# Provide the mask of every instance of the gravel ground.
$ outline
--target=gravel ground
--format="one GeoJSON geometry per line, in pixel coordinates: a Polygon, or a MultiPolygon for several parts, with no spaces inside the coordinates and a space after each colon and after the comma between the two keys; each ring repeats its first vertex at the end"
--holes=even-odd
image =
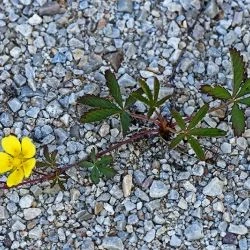
{"type": "MultiPolygon", "coordinates": [[[[151,82],[155,73],[163,83],[162,94],[174,92],[176,97],[175,105],[188,116],[209,99],[198,92],[199,86],[204,83],[220,83],[230,88],[232,76],[228,50],[232,45],[242,52],[247,63],[250,55],[250,0],[212,0],[208,1],[194,0],[117,0],[48,1],[44,0],[1,0],[0,8],[0,137],[13,133],[21,137],[28,134],[37,144],[38,156],[42,156],[42,145],[49,145],[50,150],[59,149],[60,161],[66,164],[85,159],[93,146],[99,150],[107,148],[108,143],[121,140],[118,121],[114,118],[99,125],[80,124],[78,120],[84,109],[76,103],[77,97],[87,94],[107,94],[103,72],[111,67],[115,70],[124,93],[129,92],[137,86],[136,79],[141,76],[151,82]]],[[[250,129],[242,137],[234,138],[222,111],[206,118],[207,124],[229,130],[228,137],[204,141],[204,145],[219,152],[212,154],[213,163],[205,164],[195,158],[180,151],[170,151],[160,139],[154,139],[125,146],[113,154],[115,158],[115,167],[118,172],[114,179],[94,185],[90,183],[87,171],[72,168],[67,173],[69,178],[65,184],[66,190],[62,191],[55,185],[52,189],[48,182],[35,185],[0,191],[0,249],[82,249],[86,250],[103,249],[115,250],[180,249],[208,249],[245,250],[250,249],[249,195],[250,191],[249,160],[250,129]]],[[[136,109],[144,112],[145,106],[137,104],[136,109]]],[[[248,109],[247,127],[250,128],[250,113],[248,109]]],[[[6,180],[3,175],[0,180],[6,180]]]]}

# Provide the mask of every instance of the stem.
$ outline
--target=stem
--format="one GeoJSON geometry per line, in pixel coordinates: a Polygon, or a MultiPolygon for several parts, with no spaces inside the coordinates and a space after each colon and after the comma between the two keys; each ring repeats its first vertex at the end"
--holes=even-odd
{"type": "Polygon", "coordinates": [[[137,133],[136,133],[132,136],[126,140],[119,142],[111,146],[107,149],[100,152],[96,154],[97,159],[98,158],[105,154],[110,152],[116,149],[125,144],[126,144],[130,143],[147,136],[153,135],[157,135],[159,132],[159,130],[157,129],[151,129],[149,130],[144,130],[137,133]]]}

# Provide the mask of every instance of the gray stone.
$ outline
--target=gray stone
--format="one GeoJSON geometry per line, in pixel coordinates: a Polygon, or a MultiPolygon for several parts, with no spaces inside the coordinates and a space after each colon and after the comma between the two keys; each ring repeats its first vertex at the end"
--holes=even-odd
{"type": "Polygon", "coordinates": [[[126,73],[120,77],[118,81],[119,84],[123,87],[134,87],[137,83],[135,79],[126,73]]]}
{"type": "Polygon", "coordinates": [[[23,210],[25,220],[31,220],[37,217],[41,214],[41,209],[39,208],[26,208],[28,209],[24,209],[24,212],[23,210]]]}
{"type": "Polygon", "coordinates": [[[20,0],[20,3],[24,5],[28,5],[27,6],[31,4],[31,0],[20,0]]]}
{"type": "Polygon", "coordinates": [[[134,225],[138,223],[139,221],[138,216],[136,214],[132,214],[128,216],[128,224],[134,225]]]}
{"type": "Polygon", "coordinates": [[[65,9],[61,8],[59,4],[55,1],[54,2],[48,3],[39,9],[39,11],[38,11],[41,16],[48,15],[48,16],[52,16],[57,14],[61,14],[65,12],[65,9]]]}
{"type": "Polygon", "coordinates": [[[41,227],[42,226],[38,226],[34,228],[29,231],[29,237],[32,239],[41,239],[42,235],[43,235],[43,231],[41,227]]]}
{"type": "Polygon", "coordinates": [[[185,229],[184,233],[186,237],[189,241],[197,240],[203,238],[204,236],[203,232],[203,228],[202,224],[195,222],[194,223],[190,225],[185,229]]]}
{"type": "Polygon", "coordinates": [[[8,103],[9,106],[13,112],[16,112],[21,109],[22,103],[16,98],[9,100],[8,103]]]}
{"type": "Polygon", "coordinates": [[[31,25],[27,24],[21,24],[16,26],[16,31],[21,33],[24,37],[29,37],[31,34],[33,29],[31,25]]]}
{"type": "Polygon", "coordinates": [[[218,74],[219,72],[219,66],[213,62],[211,60],[209,63],[208,61],[207,72],[208,76],[214,76],[218,74]]]}
{"type": "Polygon", "coordinates": [[[135,170],[134,173],[134,179],[136,184],[141,185],[142,185],[144,180],[146,179],[146,175],[140,170],[135,170]]]}
{"type": "Polygon", "coordinates": [[[75,48],[84,48],[85,46],[83,42],[75,38],[71,38],[69,41],[69,46],[75,48]]]}
{"type": "Polygon", "coordinates": [[[26,79],[23,75],[19,74],[15,74],[17,75],[14,75],[14,79],[15,83],[17,83],[18,86],[22,86],[26,83],[26,79]]]}
{"type": "Polygon", "coordinates": [[[69,137],[67,132],[63,129],[62,128],[58,128],[54,130],[55,135],[58,143],[60,145],[64,143],[68,138],[69,137]]]}
{"type": "Polygon", "coordinates": [[[34,200],[34,197],[30,195],[26,195],[24,196],[20,199],[19,204],[21,208],[27,208],[31,207],[34,200]]]}
{"type": "Polygon", "coordinates": [[[150,197],[155,198],[159,198],[163,197],[168,194],[168,189],[166,185],[161,181],[153,181],[153,182],[150,188],[150,197]]]}
{"type": "Polygon", "coordinates": [[[4,220],[9,218],[9,215],[5,207],[4,206],[0,206],[0,220],[4,220]]]}
{"type": "Polygon", "coordinates": [[[207,5],[206,8],[205,12],[210,18],[214,18],[218,15],[220,11],[218,6],[215,0],[210,0],[207,5]]]}
{"type": "Polygon", "coordinates": [[[108,250],[124,250],[124,246],[122,240],[119,238],[115,236],[113,237],[105,237],[103,240],[102,247],[103,247],[108,250]]]}
{"type": "Polygon", "coordinates": [[[242,250],[248,250],[249,249],[248,246],[248,242],[246,238],[242,238],[244,239],[240,239],[239,242],[239,249],[242,250]]]}
{"type": "Polygon", "coordinates": [[[239,206],[238,205],[237,211],[240,212],[245,213],[249,211],[250,203],[249,198],[246,198],[248,199],[243,200],[239,206]]]}
{"type": "MultiPolygon", "coordinates": [[[[244,183],[244,188],[248,190],[250,190],[250,178],[248,178],[244,183]]],[[[0,120],[1,122],[1,117],[0,120]]]]}
{"type": "Polygon", "coordinates": [[[33,118],[37,118],[40,111],[40,108],[36,107],[33,107],[29,109],[26,114],[27,116],[33,118]]]}
{"type": "Polygon", "coordinates": [[[52,58],[51,62],[55,64],[58,63],[65,63],[67,59],[66,55],[63,53],[58,52],[58,54],[57,52],[53,58],[52,58]]]}
{"type": "Polygon", "coordinates": [[[179,198],[179,194],[176,190],[172,189],[171,189],[168,195],[168,199],[171,200],[178,200],[179,198]]]}
{"type": "Polygon", "coordinates": [[[15,221],[15,222],[12,226],[11,228],[13,232],[20,231],[21,231],[25,230],[26,226],[20,221],[19,220],[15,221]]]}
{"type": "Polygon", "coordinates": [[[148,202],[150,200],[147,194],[143,191],[138,188],[137,187],[134,193],[138,198],[144,201],[148,202]]]}
{"type": "Polygon", "coordinates": [[[148,233],[144,236],[144,240],[149,243],[150,242],[154,240],[156,234],[156,230],[155,229],[151,229],[151,230],[147,232],[148,233]]]}
{"type": "Polygon", "coordinates": [[[47,105],[46,110],[50,116],[50,117],[54,118],[58,118],[63,112],[63,110],[60,105],[58,101],[56,100],[51,102],[47,105]]]}
{"type": "Polygon", "coordinates": [[[35,79],[35,71],[33,67],[28,63],[26,64],[25,65],[25,75],[28,80],[28,84],[30,88],[34,91],[36,91],[36,87],[34,79],[35,79]]]}
{"type": "Polygon", "coordinates": [[[42,19],[39,15],[35,14],[33,16],[28,19],[28,22],[29,24],[34,26],[42,23],[42,19]]]}
{"type": "Polygon", "coordinates": [[[94,242],[89,238],[85,238],[87,239],[84,239],[80,242],[82,242],[81,247],[82,250],[95,250],[94,242]]]}
{"type": "Polygon", "coordinates": [[[13,117],[10,113],[6,112],[3,112],[0,116],[0,123],[5,127],[12,127],[14,120],[13,122],[13,117]]]}
{"type": "Polygon", "coordinates": [[[181,239],[180,239],[175,235],[173,235],[170,240],[170,246],[177,247],[179,247],[181,244],[182,243],[181,239]]]}
{"type": "Polygon", "coordinates": [[[40,53],[35,53],[37,54],[33,55],[32,62],[33,66],[42,66],[42,65],[44,61],[43,55],[40,53]]]}
{"type": "Polygon", "coordinates": [[[169,38],[174,37],[178,37],[180,33],[180,27],[178,25],[175,21],[171,21],[168,28],[168,32],[167,34],[169,38]]]}
{"type": "Polygon", "coordinates": [[[212,179],[207,186],[204,187],[203,192],[204,195],[212,196],[213,197],[221,195],[223,190],[224,183],[221,181],[216,177],[212,179]]]}
{"type": "Polygon", "coordinates": [[[239,235],[244,235],[248,233],[248,231],[247,227],[243,226],[245,225],[240,225],[230,224],[228,230],[228,232],[233,233],[239,235]]]}
{"type": "Polygon", "coordinates": [[[230,30],[224,37],[224,45],[226,46],[230,46],[237,40],[237,36],[235,32],[232,30],[230,30]]]}
{"type": "Polygon", "coordinates": [[[228,143],[225,142],[221,144],[221,148],[222,152],[226,154],[230,154],[231,152],[231,145],[232,144],[228,143]]]}
{"type": "Polygon", "coordinates": [[[132,0],[118,0],[117,9],[120,12],[126,12],[131,13],[133,10],[133,4],[132,0]]]}

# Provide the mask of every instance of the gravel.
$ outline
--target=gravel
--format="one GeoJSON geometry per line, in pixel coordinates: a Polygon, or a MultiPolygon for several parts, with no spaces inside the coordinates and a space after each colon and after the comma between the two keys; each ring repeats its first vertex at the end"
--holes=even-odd
{"type": "MultiPolygon", "coordinates": [[[[163,86],[160,92],[161,97],[174,93],[174,103],[162,107],[164,115],[171,118],[170,105],[189,117],[204,103],[209,102],[211,107],[219,104],[199,92],[200,85],[218,83],[231,89],[232,72],[228,51],[230,47],[235,47],[242,52],[248,66],[250,34],[249,30],[250,14],[249,2],[245,0],[233,1],[210,1],[188,0],[141,1],[127,0],[110,1],[96,0],[62,1],[28,0],[5,0],[0,3],[0,136],[15,134],[19,137],[30,136],[37,146],[37,160],[42,160],[43,146],[47,144],[49,151],[58,150],[58,162],[66,165],[85,160],[93,147],[98,151],[105,150],[109,144],[120,141],[122,137],[119,121],[115,116],[103,122],[92,124],[83,124],[78,121],[87,108],[76,103],[77,98],[86,94],[108,96],[104,73],[107,68],[115,70],[122,93],[127,96],[139,86],[137,79],[142,76],[153,89],[154,76],[158,77],[163,86]]],[[[250,113],[248,108],[245,113],[248,128],[242,136],[235,138],[228,124],[230,120],[223,111],[207,116],[201,125],[221,128],[227,131],[227,137],[200,140],[207,150],[208,162],[201,162],[191,155],[193,151],[183,144],[181,148],[170,150],[163,141],[155,138],[131,143],[112,153],[117,174],[110,180],[103,179],[97,186],[90,182],[88,169],[75,167],[67,171],[67,178],[63,183],[65,190],[61,190],[58,185],[51,187],[48,181],[1,191],[0,218],[0,249],[61,249],[65,250],[80,249],[90,250],[99,249],[117,250],[180,249],[249,249],[250,243],[249,197],[250,183],[249,171],[250,113]]],[[[136,113],[147,111],[146,106],[138,102],[131,109],[136,113]]],[[[136,119],[132,124],[131,132],[144,126],[136,119]]],[[[0,175],[1,181],[6,181],[6,176],[0,175]]],[[[36,171],[45,172],[43,168],[37,167],[36,171]]]]}

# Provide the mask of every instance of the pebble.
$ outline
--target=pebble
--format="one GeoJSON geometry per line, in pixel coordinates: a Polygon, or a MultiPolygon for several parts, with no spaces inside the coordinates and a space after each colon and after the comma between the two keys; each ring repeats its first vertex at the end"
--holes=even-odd
{"type": "Polygon", "coordinates": [[[245,213],[249,211],[250,206],[250,202],[248,197],[247,199],[243,200],[238,207],[237,210],[239,212],[245,213]]]}
{"type": "Polygon", "coordinates": [[[159,198],[163,197],[168,194],[168,189],[166,185],[161,181],[157,181],[155,180],[150,187],[149,194],[151,198],[159,198]]]}
{"type": "Polygon", "coordinates": [[[221,195],[223,191],[224,183],[221,181],[216,177],[214,178],[204,187],[203,192],[204,195],[212,196],[213,197],[221,195]]]}
{"type": "Polygon", "coordinates": [[[0,206],[0,220],[5,220],[9,218],[9,215],[5,207],[4,206],[0,206]]]}
{"type": "Polygon", "coordinates": [[[155,237],[156,233],[156,230],[154,229],[150,229],[152,230],[148,231],[144,238],[145,241],[149,243],[153,241],[155,237]]]}
{"type": "Polygon", "coordinates": [[[195,222],[194,222],[185,229],[184,233],[187,239],[187,240],[191,241],[196,240],[198,240],[204,237],[203,231],[203,227],[202,224],[195,222]]]}
{"type": "Polygon", "coordinates": [[[182,240],[175,235],[172,235],[171,239],[170,240],[170,244],[169,242],[170,246],[174,247],[178,247],[181,246],[182,241],[180,241],[182,240]]]}
{"type": "Polygon", "coordinates": [[[33,16],[28,19],[28,23],[33,26],[38,25],[42,23],[42,19],[39,15],[35,14],[33,16]]]}
{"type": "Polygon", "coordinates": [[[26,195],[24,196],[19,200],[19,204],[21,208],[27,208],[31,207],[34,200],[34,197],[30,195],[26,195]]]}
{"type": "Polygon", "coordinates": [[[3,112],[0,116],[0,123],[5,127],[12,127],[14,121],[13,117],[10,113],[6,112],[3,112]]]}
{"type": "Polygon", "coordinates": [[[43,16],[47,15],[48,16],[52,16],[57,14],[61,14],[65,12],[66,11],[62,8],[60,6],[56,1],[49,3],[40,8],[38,12],[39,12],[39,15],[43,16]]]}
{"type": "Polygon", "coordinates": [[[41,213],[42,212],[40,208],[28,208],[23,210],[25,220],[31,220],[39,216],[41,213]]]}
{"type": "Polygon", "coordinates": [[[118,0],[117,6],[117,10],[120,12],[126,12],[131,13],[133,10],[133,4],[132,0],[118,0]]]}
{"type": "Polygon", "coordinates": [[[42,231],[41,226],[36,226],[38,227],[35,227],[29,231],[29,237],[32,239],[41,239],[43,234],[43,229],[42,231]]]}
{"type": "Polygon", "coordinates": [[[226,154],[230,154],[232,150],[231,148],[231,144],[225,142],[221,144],[221,148],[222,152],[226,154]]]}
{"type": "Polygon", "coordinates": [[[25,230],[26,226],[20,221],[18,220],[16,221],[15,221],[11,228],[13,232],[20,231],[21,231],[25,230]]]}
{"type": "Polygon", "coordinates": [[[247,227],[243,226],[245,225],[240,225],[230,224],[228,230],[228,232],[233,233],[239,235],[244,235],[248,233],[248,231],[247,227]]]}
{"type": "Polygon", "coordinates": [[[16,112],[21,109],[22,104],[17,98],[13,98],[15,99],[12,99],[8,101],[8,105],[13,112],[16,112]]]}
{"type": "Polygon", "coordinates": [[[120,238],[113,236],[115,237],[105,237],[103,240],[102,247],[104,247],[104,249],[111,250],[124,250],[124,246],[122,240],[120,238]]]}
{"type": "Polygon", "coordinates": [[[26,38],[30,36],[33,30],[31,25],[27,24],[21,24],[16,26],[16,31],[21,33],[25,38],[26,36],[26,38]]]}
{"type": "Polygon", "coordinates": [[[133,185],[132,181],[132,177],[131,175],[128,175],[124,176],[122,183],[122,188],[124,197],[126,197],[130,196],[132,187],[133,185]]]}

